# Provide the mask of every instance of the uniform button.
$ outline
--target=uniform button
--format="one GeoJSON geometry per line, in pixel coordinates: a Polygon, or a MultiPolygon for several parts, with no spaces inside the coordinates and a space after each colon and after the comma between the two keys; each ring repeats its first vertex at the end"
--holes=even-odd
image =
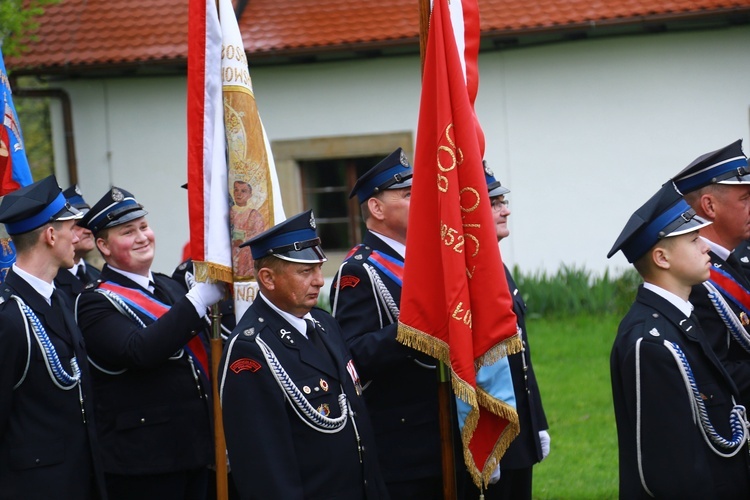
{"type": "Polygon", "coordinates": [[[35,458],[35,464],[39,465],[41,462],[41,460],[37,458],[36,460],[35,458]]]}
{"type": "Polygon", "coordinates": [[[140,421],[141,424],[143,424],[147,421],[146,420],[145,418],[141,418],[140,421]]]}
{"type": "Polygon", "coordinates": [[[406,422],[406,419],[402,418],[401,421],[402,424],[406,422]]]}

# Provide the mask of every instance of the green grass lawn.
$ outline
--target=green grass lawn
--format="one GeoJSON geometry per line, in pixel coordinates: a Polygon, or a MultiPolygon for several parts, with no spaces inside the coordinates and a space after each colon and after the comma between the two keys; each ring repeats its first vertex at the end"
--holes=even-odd
{"type": "Polygon", "coordinates": [[[551,452],[547,459],[534,467],[534,499],[603,499],[618,498],[618,467],[616,430],[612,401],[609,368],[609,355],[621,316],[607,315],[535,319],[530,319],[527,324],[534,364],[550,429],[551,441],[551,452]]]}

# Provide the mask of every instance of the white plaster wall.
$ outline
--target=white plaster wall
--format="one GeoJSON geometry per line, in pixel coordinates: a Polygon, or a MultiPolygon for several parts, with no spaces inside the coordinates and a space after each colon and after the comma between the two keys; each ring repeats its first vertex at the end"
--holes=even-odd
{"type": "MultiPolygon", "coordinates": [[[[750,26],[713,31],[636,36],[565,43],[481,54],[480,59],[480,84],[477,110],[487,138],[486,157],[500,179],[511,188],[511,236],[502,246],[505,261],[526,270],[556,270],[561,263],[583,265],[595,271],[627,266],[621,255],[608,262],[605,256],[630,214],[666,180],[699,155],[743,137],[749,154],[750,80],[750,26]]],[[[80,184],[88,201],[93,203],[113,184],[129,189],[151,212],[150,219],[159,239],[155,269],[170,273],[188,236],[186,194],[179,187],[186,179],[185,79],[176,77],[63,82],[72,98],[80,184]]],[[[260,112],[271,141],[330,136],[386,133],[415,129],[419,102],[419,61],[415,56],[289,66],[250,68],[260,112]]]]}

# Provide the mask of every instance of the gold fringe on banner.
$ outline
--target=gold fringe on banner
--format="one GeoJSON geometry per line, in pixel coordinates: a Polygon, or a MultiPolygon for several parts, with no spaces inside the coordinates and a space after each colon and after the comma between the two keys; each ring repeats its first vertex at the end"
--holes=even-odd
{"type": "Polygon", "coordinates": [[[397,333],[397,341],[407,346],[426,354],[439,360],[450,367],[450,353],[449,346],[443,341],[433,336],[412,327],[399,322],[397,333]]]}
{"type": "Polygon", "coordinates": [[[220,265],[214,263],[203,261],[195,262],[193,262],[195,278],[198,282],[219,282],[233,283],[231,267],[220,265]]]}
{"type": "Polygon", "coordinates": [[[517,334],[507,338],[487,351],[487,352],[475,360],[475,370],[478,371],[480,367],[492,365],[504,357],[521,352],[523,345],[519,330],[517,334]]]}

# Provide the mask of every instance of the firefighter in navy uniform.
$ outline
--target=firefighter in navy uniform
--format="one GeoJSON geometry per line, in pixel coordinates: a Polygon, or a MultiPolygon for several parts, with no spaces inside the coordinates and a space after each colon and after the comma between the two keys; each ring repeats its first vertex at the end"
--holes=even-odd
{"type": "Polygon", "coordinates": [[[72,266],[76,236],[72,228],[82,215],[66,201],[54,177],[50,176],[6,195],[0,204],[0,217],[17,248],[17,258],[0,289],[0,437],[0,499],[46,500],[51,498],[84,499],[106,498],[98,441],[95,430],[94,402],[86,349],[66,297],[54,287],[53,280],[59,269],[72,266]]]}
{"type": "Polygon", "coordinates": [[[638,289],[634,304],[620,324],[610,357],[613,397],[619,447],[620,498],[745,499],[750,498],[750,482],[748,471],[747,421],[744,407],[737,405],[739,391],[709,345],[707,333],[693,313],[689,299],[692,287],[708,278],[710,266],[709,247],[697,232],[709,224],[697,215],[668,182],[658,192],[633,214],[607,256],[621,251],[643,277],[645,283],[638,289]]]}
{"type": "MultiPolygon", "coordinates": [[[[100,271],[83,258],[95,248],[93,234],[86,228],[76,224],[74,229],[78,237],[78,242],[74,245],[75,249],[74,266],[68,269],[61,269],[55,278],[55,286],[69,297],[70,303],[74,304],[77,297],[83,290],[85,285],[98,279],[100,271]]],[[[69,203],[84,215],[89,211],[90,207],[84,199],[78,186],[74,185],[62,192],[69,203]]]]}
{"type": "Polygon", "coordinates": [[[380,462],[391,498],[442,498],[442,483],[438,396],[438,384],[434,359],[400,343],[396,339],[405,252],[406,231],[411,193],[412,169],[402,149],[398,148],[359,178],[349,197],[357,196],[367,231],[361,244],[351,250],[334,279],[330,293],[332,313],[340,325],[363,380],[365,399],[377,437],[380,462]]]}
{"type": "Polygon", "coordinates": [[[701,236],[709,246],[712,266],[711,280],[694,286],[690,299],[695,308],[695,313],[715,353],[733,379],[740,392],[740,403],[746,406],[750,405],[750,313],[750,280],[742,267],[742,263],[733,250],[750,236],[750,170],[739,140],[722,148],[699,157],[673,178],[672,182],[698,215],[714,223],[701,231],[701,236]]]}
{"type": "Polygon", "coordinates": [[[104,454],[103,466],[110,498],[134,499],[205,499],[210,464],[214,463],[208,399],[207,358],[204,346],[196,333],[205,327],[205,316],[209,306],[222,298],[223,286],[200,283],[186,294],[181,285],[167,276],[151,272],[155,244],[154,235],[145,217],[147,213],[130,192],[115,187],[108,191],[83,218],[81,223],[95,234],[97,246],[106,263],[98,280],[88,286],[77,300],[77,319],[88,345],[97,402],[97,427],[104,454]]]}
{"type": "MultiPolygon", "coordinates": [[[[550,450],[550,439],[547,420],[543,407],[540,393],[532,362],[528,336],[525,319],[526,305],[508,267],[504,265],[505,275],[513,300],[513,309],[517,319],[523,345],[522,351],[508,357],[520,427],[520,433],[512,442],[500,461],[500,477],[498,482],[489,486],[483,493],[486,500],[520,500],[532,498],[532,480],[533,466],[546,458],[550,450]]],[[[489,167],[484,161],[485,175],[498,242],[509,236],[508,219],[511,213],[506,196],[511,191],[497,180],[489,167]]],[[[473,484],[466,487],[465,500],[477,499],[479,491],[473,484]]]]}
{"type": "Polygon", "coordinates": [[[339,498],[350,500],[388,498],[378,465],[373,432],[361,394],[357,370],[345,345],[338,324],[328,313],[315,307],[323,281],[322,264],[326,259],[316,233],[312,210],[290,218],[244,243],[251,248],[259,294],[240,320],[225,347],[220,367],[220,389],[228,454],[235,482],[243,499],[265,499],[306,500],[339,498]]]}

